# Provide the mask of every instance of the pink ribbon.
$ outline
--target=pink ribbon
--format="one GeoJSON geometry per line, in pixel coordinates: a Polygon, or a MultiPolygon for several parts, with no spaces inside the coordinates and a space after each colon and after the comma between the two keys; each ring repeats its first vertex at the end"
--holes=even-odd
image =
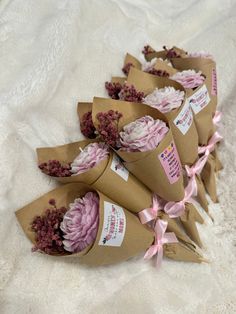
{"type": "Polygon", "coordinates": [[[176,243],[179,241],[178,240],[173,232],[171,232],[165,233],[168,223],[165,221],[161,220],[157,220],[154,228],[155,234],[155,239],[154,243],[146,252],[144,256],[144,259],[150,259],[155,255],[157,254],[156,266],[158,269],[161,265],[161,264],[163,257],[163,245],[167,243],[176,243]]]}
{"type": "Polygon", "coordinates": [[[211,152],[214,150],[215,146],[215,144],[223,139],[223,137],[216,131],[208,142],[209,143],[205,146],[199,146],[198,149],[198,153],[200,154],[207,153],[207,149],[210,153],[211,152]]]}
{"type": "Polygon", "coordinates": [[[139,218],[142,224],[145,224],[151,221],[152,220],[156,219],[158,211],[159,210],[164,207],[161,205],[162,201],[161,198],[154,194],[153,197],[153,204],[151,208],[147,208],[138,213],[139,218]]]}
{"type": "Polygon", "coordinates": [[[186,165],[185,167],[188,177],[195,177],[195,175],[200,175],[200,174],[206,163],[209,153],[210,153],[209,150],[206,150],[205,156],[204,154],[200,159],[199,157],[198,161],[191,167],[190,167],[186,165]]]}
{"type": "Polygon", "coordinates": [[[216,111],[214,116],[213,119],[213,123],[215,126],[219,126],[220,122],[222,118],[222,112],[218,111],[216,111]]]}
{"type": "Polygon", "coordinates": [[[168,214],[170,218],[175,218],[180,216],[184,213],[185,209],[185,203],[188,202],[192,201],[192,196],[196,196],[197,194],[197,185],[195,179],[194,181],[194,177],[192,177],[189,181],[187,186],[185,189],[184,197],[182,201],[176,202],[171,201],[166,203],[166,204],[164,207],[164,211],[168,214]]]}

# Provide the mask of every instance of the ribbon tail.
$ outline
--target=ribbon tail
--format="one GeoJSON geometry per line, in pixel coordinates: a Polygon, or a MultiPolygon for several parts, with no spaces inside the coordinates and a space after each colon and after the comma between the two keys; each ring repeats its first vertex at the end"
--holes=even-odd
{"type": "Polygon", "coordinates": [[[162,261],[163,257],[163,246],[160,246],[158,250],[158,252],[156,262],[156,267],[158,270],[161,266],[162,261]]]}

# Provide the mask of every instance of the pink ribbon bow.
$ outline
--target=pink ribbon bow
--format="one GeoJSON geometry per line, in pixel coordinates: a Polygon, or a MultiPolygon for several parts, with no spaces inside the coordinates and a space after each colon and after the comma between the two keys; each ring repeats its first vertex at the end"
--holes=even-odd
{"type": "Polygon", "coordinates": [[[210,153],[208,149],[205,154],[200,158],[198,160],[195,164],[190,167],[186,165],[185,167],[188,177],[195,177],[195,175],[200,175],[201,172],[206,163],[209,153],[210,153]]]}
{"type": "Polygon", "coordinates": [[[154,228],[155,234],[155,239],[154,243],[146,252],[144,256],[144,259],[150,259],[155,255],[157,254],[156,266],[158,269],[161,265],[161,264],[163,257],[163,245],[167,243],[176,243],[179,241],[178,240],[173,232],[171,232],[165,233],[168,223],[165,221],[161,220],[157,220],[154,228]]]}
{"type": "Polygon", "coordinates": [[[215,126],[219,126],[220,122],[222,118],[222,112],[218,111],[216,111],[214,116],[213,119],[213,123],[215,126]]]}
{"type": "Polygon", "coordinates": [[[214,150],[215,146],[215,144],[223,139],[223,137],[216,131],[213,135],[208,142],[209,143],[205,146],[199,146],[198,149],[198,153],[201,154],[208,152],[206,151],[212,152],[214,150]]]}
{"type": "Polygon", "coordinates": [[[182,201],[176,202],[171,201],[166,203],[166,204],[164,207],[164,211],[168,214],[170,218],[175,218],[180,216],[184,213],[185,209],[185,203],[188,202],[192,201],[192,196],[196,196],[197,194],[197,185],[195,179],[194,181],[194,177],[192,177],[189,181],[187,186],[185,189],[184,197],[182,201]]]}
{"type": "Polygon", "coordinates": [[[161,203],[163,203],[162,202],[161,198],[154,194],[153,197],[153,204],[151,208],[147,208],[142,210],[142,211],[138,213],[139,218],[142,224],[145,224],[151,221],[152,220],[156,219],[158,211],[159,210],[163,207],[161,203]]]}

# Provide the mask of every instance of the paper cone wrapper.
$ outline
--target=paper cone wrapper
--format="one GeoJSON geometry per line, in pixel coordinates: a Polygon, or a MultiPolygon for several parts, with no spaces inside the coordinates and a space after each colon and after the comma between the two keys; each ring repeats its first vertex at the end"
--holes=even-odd
{"type": "Polygon", "coordinates": [[[23,230],[32,243],[35,243],[35,233],[31,229],[30,225],[35,216],[41,215],[48,206],[48,201],[52,198],[56,200],[57,206],[64,206],[66,207],[78,197],[82,197],[89,191],[97,192],[99,195],[99,227],[95,241],[92,246],[79,253],[65,255],[69,257],[81,257],[80,261],[92,266],[97,266],[101,265],[118,263],[143,252],[151,245],[154,239],[154,234],[149,228],[141,224],[136,216],[118,205],[100,192],[86,185],[78,183],[71,183],[60,187],[46,194],[40,198],[16,212],[17,218],[23,230]],[[116,225],[111,225],[112,220],[116,225]]]}
{"type": "Polygon", "coordinates": [[[215,172],[218,172],[224,168],[223,165],[220,160],[218,154],[217,150],[218,146],[216,146],[214,151],[211,153],[215,160],[215,172]]]}
{"type": "Polygon", "coordinates": [[[211,199],[214,203],[218,203],[217,189],[216,186],[215,167],[216,167],[215,162],[215,158],[210,154],[206,163],[201,173],[201,177],[204,184],[205,188],[211,199]]]}
{"type": "Polygon", "coordinates": [[[168,62],[167,61],[157,60],[157,61],[154,66],[154,69],[159,70],[166,71],[169,75],[170,76],[171,76],[177,73],[179,71],[172,67],[173,66],[168,65],[168,62]]]}
{"type": "MultiPolygon", "coordinates": [[[[166,200],[178,201],[183,199],[184,193],[183,178],[181,166],[171,131],[170,130],[158,146],[154,150],[146,152],[128,152],[117,150],[117,154],[124,160],[125,167],[141,181],[151,190],[166,200]]],[[[94,97],[92,113],[94,124],[97,124],[96,116],[98,112],[105,112],[110,109],[117,110],[123,114],[123,115],[119,122],[118,129],[120,131],[122,130],[123,126],[137,119],[146,115],[149,115],[156,119],[163,117],[157,110],[143,104],[94,97]]]]}
{"type": "MultiPolygon", "coordinates": [[[[174,139],[180,158],[182,165],[191,165],[197,160],[198,156],[198,135],[197,130],[195,124],[193,120],[193,115],[186,97],[180,107],[170,111],[170,112],[163,114],[168,122],[169,126],[171,129],[174,139]]],[[[160,77],[143,72],[133,68],[132,67],[127,78],[127,83],[133,84],[137,90],[142,91],[146,95],[150,94],[156,88],[162,88],[168,86],[174,87],[175,89],[180,90],[185,92],[184,88],[178,83],[174,81],[164,77],[160,77]]],[[[154,109],[158,112],[160,110],[154,109]]]]}
{"type": "Polygon", "coordinates": [[[169,258],[177,261],[181,261],[198,263],[202,263],[204,260],[203,256],[198,252],[193,250],[187,246],[183,243],[181,242],[177,242],[179,243],[174,243],[166,245],[165,244],[164,251],[164,255],[169,258]]]}
{"type": "Polygon", "coordinates": [[[197,249],[195,244],[187,235],[183,229],[179,218],[171,218],[163,211],[159,211],[158,214],[158,218],[163,220],[167,222],[168,223],[167,228],[167,232],[174,232],[177,238],[181,241],[187,246],[193,250],[197,249]]]}
{"type": "Polygon", "coordinates": [[[198,202],[207,213],[209,212],[208,207],[208,201],[207,201],[205,188],[200,175],[196,175],[197,190],[197,194],[196,199],[198,202]]]}
{"type": "MultiPolygon", "coordinates": [[[[102,161],[94,167],[83,173],[68,177],[52,177],[63,183],[79,182],[91,185],[91,186],[100,191],[122,206],[135,213],[137,213],[145,208],[149,208],[152,204],[152,192],[141,182],[125,168],[120,159],[113,151],[110,151],[109,157],[102,161]]],[[[65,163],[71,162],[81,153],[80,149],[95,141],[86,140],[56,147],[46,148],[41,148],[37,149],[39,163],[55,159],[65,163]]]]}
{"type": "Polygon", "coordinates": [[[111,82],[114,83],[120,83],[122,86],[124,84],[127,78],[125,77],[112,77],[111,82]]]}
{"type": "MultiPolygon", "coordinates": [[[[163,51],[156,51],[152,53],[147,54],[145,57],[145,58],[147,61],[151,61],[154,58],[162,58],[164,61],[166,58],[167,51],[165,50],[161,50],[163,51]]],[[[175,52],[176,52],[182,57],[186,57],[187,53],[187,52],[182,49],[179,48],[175,46],[173,48],[175,52]]]]}
{"type": "Polygon", "coordinates": [[[77,112],[79,119],[80,123],[81,123],[83,115],[88,112],[91,111],[92,111],[92,103],[90,102],[78,102],[77,107],[77,112]]]}
{"type": "Polygon", "coordinates": [[[197,222],[202,224],[204,221],[200,214],[198,212],[194,205],[190,203],[186,203],[186,208],[185,212],[181,217],[180,215],[180,219],[183,225],[186,232],[191,239],[200,247],[202,247],[202,243],[200,239],[199,233],[197,228],[196,223],[197,222]]]}
{"type": "Polygon", "coordinates": [[[128,53],[127,52],[124,62],[124,66],[129,63],[132,63],[133,67],[137,68],[137,69],[141,70],[142,66],[141,62],[133,56],[128,53]]]}

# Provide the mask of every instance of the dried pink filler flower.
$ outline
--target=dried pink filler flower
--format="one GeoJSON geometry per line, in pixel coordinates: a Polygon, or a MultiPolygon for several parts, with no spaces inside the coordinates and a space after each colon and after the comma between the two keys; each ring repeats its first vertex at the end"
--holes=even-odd
{"type": "Polygon", "coordinates": [[[96,133],[95,132],[96,130],[93,123],[92,118],[92,111],[87,111],[83,116],[81,120],[80,126],[82,134],[86,137],[92,139],[96,137],[96,133]]]}
{"type": "Polygon", "coordinates": [[[75,159],[72,163],[71,166],[71,171],[73,175],[77,175],[85,172],[94,167],[109,156],[109,151],[108,147],[105,143],[99,142],[101,143],[92,143],[86,146],[81,152],[75,159]]]}
{"type": "Polygon", "coordinates": [[[160,89],[156,88],[152,93],[148,95],[143,99],[143,103],[155,108],[164,113],[171,111],[173,109],[180,107],[183,101],[184,97],[184,92],[179,90],[177,90],[172,87],[165,87],[160,89]]]}
{"type": "Polygon", "coordinates": [[[122,113],[112,110],[107,111],[109,112],[99,112],[96,117],[99,123],[98,127],[98,131],[102,140],[109,145],[110,145],[115,148],[119,147],[120,145],[119,140],[118,125],[119,121],[122,116],[122,113]]]}
{"type": "Polygon", "coordinates": [[[155,52],[155,50],[152,50],[154,49],[150,47],[152,46],[147,45],[145,46],[144,47],[142,51],[142,53],[146,56],[148,54],[155,52]]]}
{"type": "Polygon", "coordinates": [[[131,67],[135,67],[134,66],[130,61],[129,63],[125,64],[123,68],[122,69],[123,73],[127,76],[129,73],[131,67]]]}
{"type": "Polygon", "coordinates": [[[169,49],[165,46],[163,46],[163,49],[166,50],[166,55],[167,59],[175,58],[179,58],[181,57],[174,49],[174,48],[169,49]]]}
{"type": "Polygon", "coordinates": [[[184,70],[186,71],[178,72],[171,77],[171,79],[176,81],[180,83],[184,88],[187,88],[191,89],[195,88],[199,86],[203,83],[205,79],[201,74],[203,73],[199,72],[201,71],[197,72],[194,70],[184,70]]]}
{"type": "Polygon", "coordinates": [[[42,172],[50,176],[59,177],[67,177],[71,176],[71,171],[70,173],[71,167],[69,163],[62,164],[57,160],[48,160],[50,161],[39,164],[39,170],[40,168],[42,172]]]}
{"type": "Polygon", "coordinates": [[[54,254],[60,254],[65,253],[63,246],[63,234],[60,228],[60,225],[63,220],[63,217],[67,209],[64,207],[57,208],[55,200],[51,199],[48,203],[54,207],[46,209],[44,215],[35,217],[31,225],[32,230],[36,233],[36,243],[32,250],[33,251],[41,251],[51,255],[54,254]]]}
{"type": "Polygon", "coordinates": [[[203,58],[210,59],[214,60],[214,59],[213,55],[207,52],[203,51],[198,51],[200,52],[196,52],[188,53],[187,57],[196,58],[203,58]]]}
{"type": "Polygon", "coordinates": [[[118,82],[105,82],[105,87],[107,91],[109,96],[113,99],[119,99],[119,94],[122,88],[122,85],[118,82]]]}
{"type": "MultiPolygon", "coordinates": [[[[154,67],[158,59],[157,58],[153,58],[152,60],[148,62],[146,60],[142,65],[142,71],[161,77],[167,77],[170,75],[164,70],[160,70],[154,69],[154,67]]],[[[159,60],[163,61],[160,57],[159,60]]]]}
{"type": "Polygon", "coordinates": [[[122,88],[119,94],[120,100],[122,100],[132,102],[137,102],[141,103],[144,96],[144,93],[136,90],[134,86],[133,85],[129,85],[125,83],[122,88]]]}
{"type": "Polygon", "coordinates": [[[155,149],[165,136],[169,129],[163,121],[159,120],[155,120],[150,116],[145,116],[140,118],[135,121],[128,124],[128,125],[124,126],[123,131],[120,132],[120,141],[122,146],[121,150],[132,152],[136,152],[138,151],[143,152],[155,149]]]}
{"type": "Polygon", "coordinates": [[[99,198],[97,194],[93,192],[89,192],[82,198],[75,199],[73,203],[69,205],[69,209],[64,216],[63,220],[60,227],[64,234],[64,240],[63,242],[65,250],[71,252],[80,252],[91,244],[95,241],[98,229],[99,217],[99,198]]]}

